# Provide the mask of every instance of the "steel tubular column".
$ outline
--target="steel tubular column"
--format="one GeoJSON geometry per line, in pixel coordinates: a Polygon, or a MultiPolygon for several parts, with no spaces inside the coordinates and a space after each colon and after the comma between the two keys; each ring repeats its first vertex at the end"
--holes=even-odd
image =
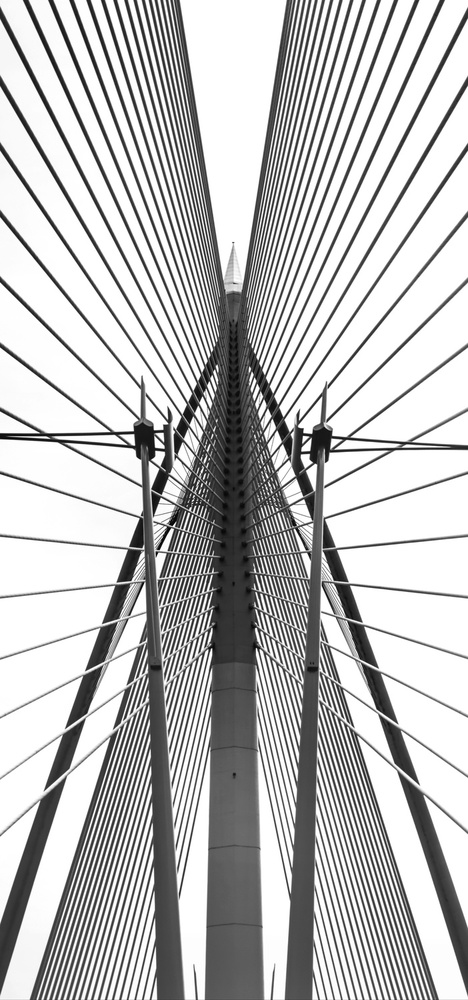
{"type": "Polygon", "coordinates": [[[162,1000],[184,1000],[184,990],[178,890],[169,756],[158,596],[149,469],[149,459],[154,453],[154,427],[146,418],[145,386],[142,378],[141,399],[141,419],[135,425],[135,439],[142,470],[143,518],[145,558],[145,580],[147,623],[149,702],[152,789],[154,877],[158,998],[162,1000]]]}
{"type": "MultiPolygon", "coordinates": [[[[206,1000],[259,1000],[264,997],[261,906],[256,679],[254,637],[247,581],[249,550],[241,545],[245,529],[244,508],[248,457],[245,443],[249,428],[247,405],[240,383],[239,368],[243,353],[237,332],[237,323],[232,319],[226,348],[228,384],[225,412],[226,430],[218,423],[218,461],[224,465],[224,515],[216,522],[223,551],[222,589],[215,617],[216,628],[212,670],[212,706],[207,928],[206,969],[206,1000]]],[[[231,316],[236,316],[239,294],[228,295],[231,316]]]]}
{"type": "Polygon", "coordinates": [[[319,713],[320,633],[321,613],[324,473],[332,433],[325,423],[326,386],[322,398],[321,424],[314,428],[312,443],[317,469],[313,537],[311,561],[302,709],[291,894],[286,979],[286,1000],[311,1000],[313,980],[313,951],[317,766],[319,713]]]}

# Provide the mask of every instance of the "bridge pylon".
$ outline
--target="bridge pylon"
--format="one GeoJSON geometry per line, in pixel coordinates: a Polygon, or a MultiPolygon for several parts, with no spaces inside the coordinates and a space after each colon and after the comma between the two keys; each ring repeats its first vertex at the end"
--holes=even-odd
{"type": "Polygon", "coordinates": [[[229,316],[229,328],[220,347],[220,406],[214,476],[222,476],[224,500],[222,515],[217,515],[216,529],[222,552],[221,591],[215,617],[216,624],[212,668],[210,799],[206,969],[206,1000],[250,1000],[263,997],[263,969],[257,723],[257,687],[253,621],[248,584],[250,555],[246,535],[245,507],[249,489],[249,438],[251,423],[249,416],[248,353],[243,334],[237,323],[241,284],[241,277],[233,244],[225,279],[229,316]]]}

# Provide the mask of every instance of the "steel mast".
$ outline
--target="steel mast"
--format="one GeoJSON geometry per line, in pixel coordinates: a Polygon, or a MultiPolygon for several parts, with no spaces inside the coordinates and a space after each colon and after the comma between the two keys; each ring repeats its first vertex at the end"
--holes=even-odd
{"type": "Polygon", "coordinates": [[[230,323],[227,339],[220,344],[220,386],[220,407],[214,475],[224,485],[224,512],[217,524],[223,555],[221,589],[215,620],[216,624],[212,669],[212,700],[206,973],[206,1000],[255,1000],[264,996],[259,821],[256,670],[252,613],[247,589],[250,553],[245,541],[246,523],[244,512],[249,480],[249,405],[247,381],[242,378],[242,366],[248,363],[247,349],[237,322],[242,281],[233,244],[225,281],[230,323]]]}

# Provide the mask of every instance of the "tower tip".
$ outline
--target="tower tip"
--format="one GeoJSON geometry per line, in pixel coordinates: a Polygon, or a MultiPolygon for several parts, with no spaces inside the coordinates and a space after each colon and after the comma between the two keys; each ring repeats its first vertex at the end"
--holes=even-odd
{"type": "Polygon", "coordinates": [[[242,284],[243,280],[235,248],[235,242],[232,240],[232,247],[224,279],[224,285],[226,293],[239,292],[242,290],[242,284]]]}

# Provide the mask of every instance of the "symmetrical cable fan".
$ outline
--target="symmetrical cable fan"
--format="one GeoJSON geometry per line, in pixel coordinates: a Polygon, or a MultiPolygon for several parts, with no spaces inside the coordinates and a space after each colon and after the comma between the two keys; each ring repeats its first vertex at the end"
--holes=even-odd
{"type": "MultiPolygon", "coordinates": [[[[150,998],[161,994],[163,975],[155,923],[159,886],[155,819],[166,807],[155,796],[151,642],[156,629],[175,854],[187,991],[193,939],[208,912],[206,996],[215,996],[227,952],[237,972],[225,971],[224,998],[263,976],[262,928],[267,996],[292,995],[288,955],[295,932],[302,774],[312,789],[314,820],[306,835],[312,866],[309,996],[316,998],[436,998],[468,989],[468,933],[466,925],[466,675],[467,417],[467,8],[457,0],[287,2],[244,278],[233,246],[223,279],[179,0],[8,0],[2,12],[3,224],[1,405],[2,551],[2,768],[0,978],[6,997],[150,998]],[[307,654],[312,633],[317,643],[316,764],[305,756],[307,654]],[[137,439],[142,371],[146,382],[148,463],[137,439]],[[320,486],[317,442],[326,422],[329,432],[325,484],[320,486]],[[144,524],[144,468],[149,468],[154,545],[144,524]],[[264,918],[250,897],[260,896],[259,836],[264,918]],[[151,596],[149,570],[157,572],[157,592],[151,596]]],[[[197,952],[194,992],[205,961],[197,952]]]]}

